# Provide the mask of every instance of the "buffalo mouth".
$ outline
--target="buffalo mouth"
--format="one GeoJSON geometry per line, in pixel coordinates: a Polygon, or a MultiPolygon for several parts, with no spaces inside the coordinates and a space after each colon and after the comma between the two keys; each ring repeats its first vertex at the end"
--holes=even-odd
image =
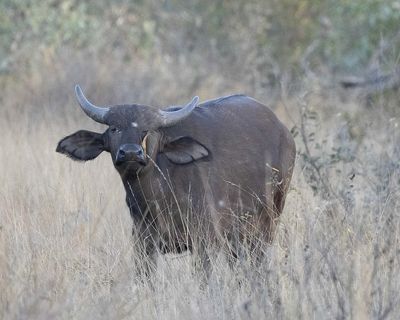
{"type": "Polygon", "coordinates": [[[134,160],[130,160],[118,161],[118,159],[115,163],[116,166],[119,167],[129,168],[132,167],[142,167],[147,165],[147,161],[144,159],[136,159],[134,160]]]}

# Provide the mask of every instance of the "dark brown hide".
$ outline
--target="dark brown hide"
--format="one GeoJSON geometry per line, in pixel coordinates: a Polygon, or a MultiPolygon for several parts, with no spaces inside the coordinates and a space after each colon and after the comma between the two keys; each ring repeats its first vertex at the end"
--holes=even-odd
{"type": "MultiPolygon", "coordinates": [[[[209,154],[202,159],[187,165],[177,165],[171,162],[162,150],[158,155],[156,162],[162,174],[155,169],[151,181],[153,191],[163,194],[157,204],[173,212],[174,227],[184,225],[189,229],[189,233],[200,234],[212,240],[238,239],[251,238],[256,241],[271,242],[277,220],[282,211],[293,170],[295,155],[295,144],[288,130],[267,107],[246,96],[236,95],[207,102],[198,106],[189,117],[173,127],[160,130],[163,135],[172,139],[184,136],[194,137],[199,144],[206,147],[209,154]]],[[[155,209],[158,223],[156,230],[161,234],[171,233],[171,215],[159,215],[155,209]]],[[[174,231],[178,236],[188,232],[183,230],[174,231]]],[[[154,193],[147,198],[160,198],[154,193]]]]}

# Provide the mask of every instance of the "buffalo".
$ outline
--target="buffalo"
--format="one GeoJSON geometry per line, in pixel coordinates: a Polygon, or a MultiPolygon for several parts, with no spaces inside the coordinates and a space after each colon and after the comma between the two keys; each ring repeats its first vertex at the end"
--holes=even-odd
{"type": "Polygon", "coordinates": [[[56,151],[78,161],[92,160],[104,151],[109,152],[114,166],[121,178],[126,192],[126,202],[133,220],[133,232],[147,260],[151,262],[156,253],[179,252],[187,250],[198,251],[202,267],[208,268],[210,246],[227,249],[229,259],[236,260],[240,253],[240,247],[245,244],[249,245],[252,252],[263,255],[257,248],[272,241],[277,221],[283,209],[294,166],[296,149],[294,141],[290,133],[269,108],[254,99],[244,95],[234,95],[215,99],[199,104],[199,97],[194,97],[187,105],[169,107],[162,109],[136,104],[101,107],[93,104],[86,98],[80,87],[76,85],[75,92],[79,105],[88,117],[109,127],[102,133],[80,130],[62,139],[58,144],[56,151]]]}

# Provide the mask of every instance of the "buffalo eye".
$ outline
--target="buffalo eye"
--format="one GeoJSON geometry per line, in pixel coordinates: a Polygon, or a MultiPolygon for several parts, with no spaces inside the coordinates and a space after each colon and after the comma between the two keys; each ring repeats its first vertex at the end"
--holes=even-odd
{"type": "Polygon", "coordinates": [[[110,127],[110,132],[114,134],[114,133],[118,133],[119,131],[119,129],[117,127],[113,126],[110,127]]]}

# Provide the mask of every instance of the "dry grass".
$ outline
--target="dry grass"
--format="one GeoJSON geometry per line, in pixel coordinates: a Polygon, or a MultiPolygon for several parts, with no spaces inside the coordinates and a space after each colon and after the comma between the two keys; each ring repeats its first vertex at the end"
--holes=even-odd
{"type": "MultiPolygon", "coordinates": [[[[74,78],[110,90],[116,74],[126,80],[112,98],[130,99],[140,93],[143,102],[180,99],[185,90],[164,90],[163,83],[170,82],[167,71],[157,78],[151,78],[146,86],[130,81],[129,73],[115,66],[114,71],[103,78],[106,68],[100,63],[92,70],[92,78],[103,79],[95,83],[76,69],[69,69],[60,63],[51,75],[27,75],[4,87],[0,121],[1,148],[0,155],[0,318],[121,319],[262,319],[289,318],[294,319],[397,318],[400,313],[399,239],[400,233],[399,200],[399,152],[397,117],[389,121],[383,102],[366,111],[361,103],[343,103],[333,96],[321,98],[321,94],[315,93],[310,97],[284,102],[291,114],[296,114],[301,108],[316,111],[320,117],[305,124],[304,129],[314,133],[312,139],[299,135],[297,141],[300,152],[291,189],[274,245],[270,246],[266,262],[257,270],[244,260],[231,270],[221,255],[214,256],[214,271],[207,286],[201,287],[199,274],[192,272],[191,257],[167,255],[158,259],[159,268],[149,284],[140,283],[134,271],[136,255],[130,242],[131,222],[125,203],[123,187],[106,154],[87,164],[76,163],[54,152],[58,139],[80,128],[99,128],[84,117],[73,102],[72,83],[74,78]],[[339,161],[328,162],[334,145],[346,147],[353,157],[347,157],[336,151],[339,161]],[[318,176],[310,163],[316,159],[304,157],[304,141],[309,144],[309,153],[320,156],[318,176]],[[320,177],[331,190],[329,195],[322,190],[320,177]],[[148,85],[155,89],[159,96],[154,98],[148,85]]],[[[200,89],[203,100],[216,95],[215,91],[236,88],[235,82],[221,88],[221,79],[217,75],[200,89]]],[[[95,101],[110,99],[100,88],[91,92],[98,95],[95,101]]],[[[136,75],[143,78],[150,71],[141,67],[136,75]]],[[[189,74],[177,81],[183,85],[189,74]]],[[[295,124],[300,127],[300,120],[294,118],[295,124]]],[[[289,127],[294,124],[286,117],[289,127]]]]}

